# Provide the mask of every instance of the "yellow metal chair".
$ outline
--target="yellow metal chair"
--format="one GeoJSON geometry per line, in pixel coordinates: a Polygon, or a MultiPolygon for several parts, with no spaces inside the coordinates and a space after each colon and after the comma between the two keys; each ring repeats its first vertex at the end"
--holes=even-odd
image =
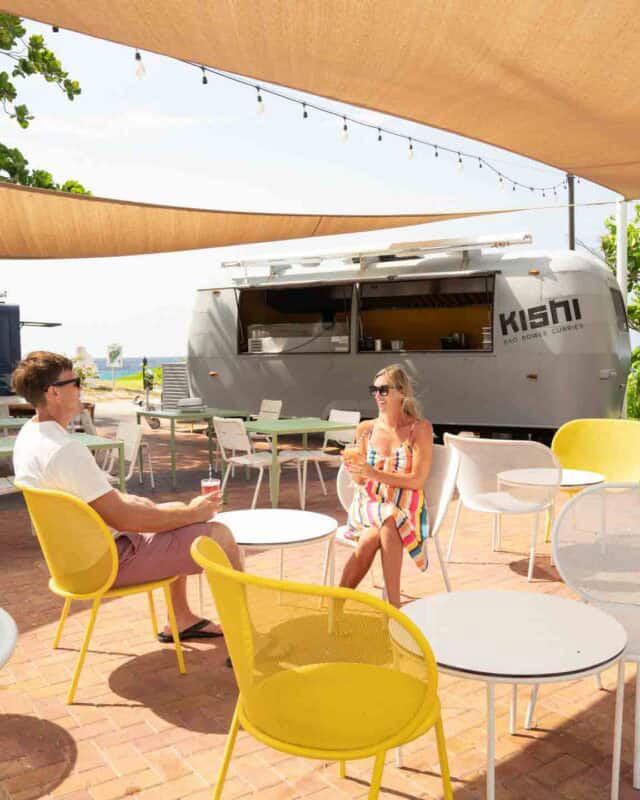
{"type": "Polygon", "coordinates": [[[260,741],[280,751],[299,756],[340,762],[340,774],[344,778],[346,761],[374,756],[375,760],[368,799],[378,798],[386,752],[435,728],[445,799],[450,800],[452,794],[437,686],[437,668],[430,646],[416,626],[394,607],[374,597],[348,589],[308,585],[256,577],[233,570],[221,548],[213,540],[200,536],[191,547],[192,556],[205,570],[218,611],[240,690],[213,796],[219,800],[240,725],[260,741]]]}
{"type": "Polygon", "coordinates": [[[180,673],[186,673],[169,587],[176,577],[121,588],[111,589],[118,570],[118,554],[112,534],[102,519],[90,506],[74,496],[60,491],[21,487],[50,575],[49,588],[54,593],[64,598],[64,604],[52,647],[57,648],[72,600],[93,600],[91,615],[67,697],[67,704],[72,703],[91,637],[101,599],[141,593],[147,593],[154,637],[159,634],[152,593],[155,588],[163,588],[179,666],[180,673]]]}
{"type": "MultiPolygon", "coordinates": [[[[595,418],[573,420],[560,427],[553,438],[551,448],[563,468],[593,471],[602,474],[606,482],[640,482],[640,420],[595,418]]],[[[546,541],[550,540],[552,516],[550,513],[547,520],[546,541]]],[[[580,489],[563,488],[562,491],[571,494],[577,493],[580,489]]]]}

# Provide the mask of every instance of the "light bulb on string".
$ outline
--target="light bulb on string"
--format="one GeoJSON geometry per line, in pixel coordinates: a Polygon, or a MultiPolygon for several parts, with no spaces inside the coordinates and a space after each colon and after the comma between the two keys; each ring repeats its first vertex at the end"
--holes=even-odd
{"type": "Polygon", "coordinates": [[[500,173],[499,179],[500,189],[504,192],[506,189],[506,185],[504,181],[503,177],[500,173]]]}
{"type": "Polygon", "coordinates": [[[53,26],[52,27],[52,32],[54,33],[58,33],[59,31],[59,27],[55,25],[53,26]]]}
{"type": "Polygon", "coordinates": [[[340,140],[344,143],[348,142],[349,135],[347,122],[346,115],[343,119],[343,124],[340,133],[340,140]]]}
{"type": "Polygon", "coordinates": [[[203,85],[207,85],[208,84],[208,80],[205,69],[204,67],[201,67],[202,73],[202,83],[203,85]]]}
{"type": "Polygon", "coordinates": [[[135,74],[138,79],[144,78],[146,74],[146,70],[142,61],[142,57],[140,51],[136,49],[135,54],[135,59],[136,63],[135,74]]]}
{"type": "Polygon", "coordinates": [[[411,138],[409,138],[408,157],[410,160],[414,158],[414,153],[413,142],[411,138]]]}
{"type": "Polygon", "coordinates": [[[459,173],[462,173],[464,167],[462,158],[460,153],[458,151],[458,154],[457,169],[459,173]]]}
{"type": "Polygon", "coordinates": [[[478,159],[478,164],[480,169],[482,169],[483,165],[482,160],[479,156],[478,159]]]}
{"type": "Polygon", "coordinates": [[[259,116],[265,113],[265,105],[264,101],[262,97],[260,86],[256,86],[257,96],[257,103],[256,112],[259,116]]]}
{"type": "Polygon", "coordinates": [[[380,128],[378,128],[378,136],[377,138],[378,142],[382,142],[382,133],[380,128]]]}
{"type": "Polygon", "coordinates": [[[303,114],[303,119],[307,119],[308,117],[308,113],[307,108],[305,103],[302,104],[303,114]]]}
{"type": "Polygon", "coordinates": [[[436,144],[434,147],[434,157],[437,158],[439,157],[439,152],[438,147],[436,144]]]}

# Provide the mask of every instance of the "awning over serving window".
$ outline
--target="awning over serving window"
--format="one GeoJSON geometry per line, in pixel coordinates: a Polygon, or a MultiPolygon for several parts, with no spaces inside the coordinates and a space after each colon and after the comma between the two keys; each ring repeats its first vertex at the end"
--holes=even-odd
{"type": "Polygon", "coordinates": [[[640,107],[636,82],[640,69],[640,15],[637,1],[520,0],[510,3],[482,0],[381,0],[297,2],[290,0],[89,0],[0,0],[2,10],[109,40],[328,97],[413,120],[502,147],[605,185],[629,198],[640,197],[640,107]]]}
{"type": "Polygon", "coordinates": [[[105,257],[178,251],[340,234],[400,227],[496,213],[502,210],[473,210],[436,214],[394,215],[308,215],[281,213],[255,213],[219,210],[208,210],[147,204],[21,187],[0,183],[0,259],[78,258],[105,257]]]}

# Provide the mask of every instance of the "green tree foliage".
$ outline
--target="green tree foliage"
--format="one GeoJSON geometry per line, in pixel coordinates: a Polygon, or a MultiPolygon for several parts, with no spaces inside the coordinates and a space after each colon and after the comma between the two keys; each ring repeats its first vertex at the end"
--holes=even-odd
{"type": "MultiPolygon", "coordinates": [[[[628,291],[631,295],[627,310],[630,327],[634,330],[640,332],[640,203],[635,208],[635,219],[628,224],[627,232],[628,250],[628,291]]],[[[608,233],[601,237],[601,246],[607,263],[614,273],[616,269],[616,238],[617,230],[615,217],[611,216],[606,219],[604,223],[608,233]]]]}
{"type": "MultiPolygon", "coordinates": [[[[632,296],[628,299],[627,312],[630,327],[634,330],[640,332],[640,203],[635,208],[635,218],[632,222],[628,223],[627,232],[628,254],[627,258],[628,268],[628,293],[632,296]]],[[[627,386],[627,415],[631,418],[640,419],[640,347],[636,347],[632,354],[630,371],[627,386]]],[[[616,269],[616,240],[617,230],[615,217],[611,216],[606,219],[604,223],[607,231],[601,238],[602,249],[607,263],[614,273],[616,269]]]]}
{"type": "MultiPolygon", "coordinates": [[[[34,118],[27,105],[18,103],[18,92],[15,79],[26,79],[36,75],[42,76],[46,82],[55,84],[72,102],[81,92],[79,82],[69,78],[55,54],[47,48],[43,36],[33,35],[25,40],[26,30],[21,19],[15,16],[0,12],[0,55],[12,62],[11,71],[0,71],[0,103],[5,114],[25,130],[34,118]]],[[[29,170],[29,163],[19,149],[7,147],[0,142],[0,181],[46,189],[52,189],[84,194],[90,194],[78,181],[71,179],[59,185],[48,171],[38,169],[29,170]]]]}
{"type": "Polygon", "coordinates": [[[640,347],[636,347],[632,354],[631,361],[631,367],[627,387],[627,415],[631,418],[640,419],[640,347]]]}

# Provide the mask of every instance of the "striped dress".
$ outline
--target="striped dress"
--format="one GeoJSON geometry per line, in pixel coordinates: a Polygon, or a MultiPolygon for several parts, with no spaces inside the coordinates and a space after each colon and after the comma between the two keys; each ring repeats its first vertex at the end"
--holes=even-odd
{"type": "MultiPolygon", "coordinates": [[[[356,485],[356,490],[348,515],[348,524],[353,538],[357,540],[359,532],[371,527],[379,527],[389,516],[393,518],[405,548],[418,568],[423,571],[427,569],[428,564],[426,542],[429,533],[427,507],[422,489],[403,489],[394,487],[372,480],[368,480],[364,485],[356,485]]],[[[367,463],[375,469],[387,472],[408,473],[412,468],[413,449],[412,444],[414,430],[412,426],[408,439],[386,456],[378,453],[371,442],[373,429],[369,433],[367,448],[367,463]]]]}

